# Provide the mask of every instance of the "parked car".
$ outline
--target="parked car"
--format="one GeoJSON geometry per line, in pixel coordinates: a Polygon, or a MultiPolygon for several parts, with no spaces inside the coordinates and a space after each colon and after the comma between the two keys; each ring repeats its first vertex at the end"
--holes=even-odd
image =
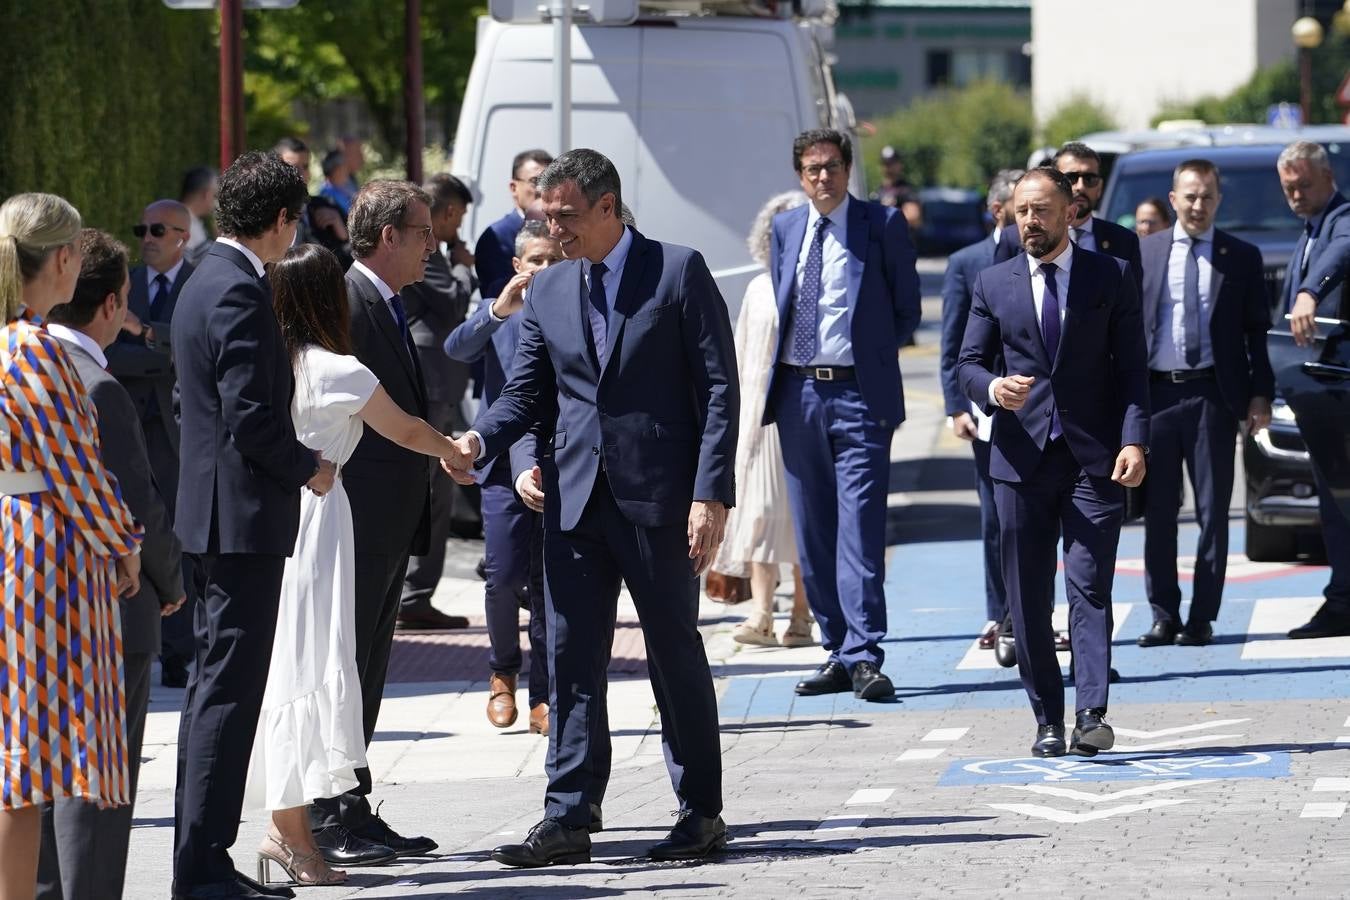
{"type": "Polygon", "coordinates": [[[914,237],[918,254],[922,256],[937,256],[946,255],[980,240],[989,233],[984,196],[977,191],[942,187],[921,188],[918,193],[922,209],[922,224],[914,237]]]}

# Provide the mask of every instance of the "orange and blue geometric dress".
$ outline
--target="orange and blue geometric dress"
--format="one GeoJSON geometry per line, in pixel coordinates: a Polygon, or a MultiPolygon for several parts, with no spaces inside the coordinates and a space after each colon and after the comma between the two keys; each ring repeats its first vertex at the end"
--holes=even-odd
{"type": "Polygon", "coordinates": [[[114,561],[135,551],[143,535],[101,460],[94,409],[66,353],[33,316],[26,314],[0,328],[0,675],[0,809],[19,809],[63,797],[85,798],[104,807],[129,803],[119,615],[115,596],[114,561]]]}

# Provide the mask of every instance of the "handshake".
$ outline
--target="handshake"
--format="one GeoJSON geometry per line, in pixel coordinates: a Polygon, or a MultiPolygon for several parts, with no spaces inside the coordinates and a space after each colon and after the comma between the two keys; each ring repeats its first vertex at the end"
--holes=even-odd
{"type": "Polygon", "coordinates": [[[474,483],[472,469],[481,449],[477,435],[471,432],[457,439],[447,439],[447,453],[441,457],[441,466],[449,476],[461,485],[469,485],[474,483]]]}

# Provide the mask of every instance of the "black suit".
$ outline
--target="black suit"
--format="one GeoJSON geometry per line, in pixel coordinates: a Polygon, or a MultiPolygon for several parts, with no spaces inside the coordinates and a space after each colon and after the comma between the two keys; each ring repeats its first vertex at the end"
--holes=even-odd
{"type": "MultiPolygon", "coordinates": [[[[442,348],[447,337],[466,317],[471,296],[477,281],[469,267],[451,264],[438,250],[428,259],[424,281],[406,286],[400,293],[404,303],[412,338],[422,370],[427,394],[428,422],[445,434],[463,427],[458,407],[467,387],[470,374],[469,365],[446,355],[442,348]]],[[[457,487],[444,472],[433,471],[431,484],[429,552],[410,559],[402,592],[402,606],[406,610],[427,606],[442,575],[446,545],[450,532],[453,500],[457,487]]]]}
{"type": "MultiPolygon", "coordinates": [[[[422,454],[401,447],[368,428],[341,472],[351,506],[354,526],[356,656],[361,685],[366,744],[373,738],[383,693],[404,577],[410,554],[424,555],[428,549],[431,461],[422,454]]],[[[354,265],[346,275],[352,339],[356,358],[373,372],[393,401],[409,415],[427,417],[427,396],[414,344],[400,333],[398,324],[375,284],[354,265]]],[[[359,786],[345,795],[316,802],[314,820],[316,828],[335,821],[358,829],[370,812],[366,798],[371,789],[369,769],[358,769],[359,786]]]]}
{"type": "MultiPolygon", "coordinates": [[[[1215,229],[1212,246],[1205,249],[1212,264],[1208,295],[1202,299],[1201,324],[1206,309],[1212,374],[1182,382],[1166,380],[1156,370],[1151,385],[1151,442],[1145,508],[1146,533],[1145,546],[1146,587],[1155,620],[1179,628],[1181,595],[1177,571],[1177,520],[1184,462],[1194,491],[1199,534],[1188,625],[1199,629],[1217,619],[1226,572],[1228,549],[1228,511],[1234,477],[1234,440],[1253,396],[1273,397],[1273,378],[1266,347],[1269,313],[1260,250],[1226,233],[1215,229]]],[[[1144,269],[1143,320],[1152,369],[1173,372],[1187,368],[1171,346],[1173,301],[1181,303],[1170,283],[1175,231],[1169,230],[1148,236],[1142,243],[1144,269]]],[[[1203,359],[1199,369],[1210,368],[1210,361],[1203,359]]]]}
{"type": "Polygon", "coordinates": [[[217,241],[181,292],[172,325],[172,341],[178,362],[181,420],[181,471],[175,528],[187,552],[201,555],[206,585],[196,611],[196,663],[185,701],[179,734],[174,877],[179,890],[234,880],[235,872],[227,851],[237,836],[244,783],[269,667],[285,558],[293,551],[298,530],[300,490],[317,471],[316,455],[297,440],[290,414],[294,377],[272,307],[270,286],[240,250],[217,241]]]}
{"type": "MultiPolygon", "coordinates": [[[[130,794],[134,804],[149,696],[151,663],[159,649],[160,607],[174,602],[182,595],[181,546],[173,532],[170,516],[156,486],[134,405],[126,389],[80,345],[59,335],[97,411],[99,443],[103,462],[118,481],[124,501],[146,533],[141,548],[141,588],[134,596],[120,600],[130,794]]],[[[43,832],[37,895],[43,898],[121,896],[133,810],[132,805],[101,810],[93,803],[64,799],[43,808],[43,832]]]]}

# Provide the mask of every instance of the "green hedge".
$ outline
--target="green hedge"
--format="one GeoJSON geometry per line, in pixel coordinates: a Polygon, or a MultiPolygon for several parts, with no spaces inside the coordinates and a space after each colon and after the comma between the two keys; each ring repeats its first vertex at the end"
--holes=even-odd
{"type": "Polygon", "coordinates": [[[0,199],[21,191],[42,190],[62,195],[79,207],[87,224],[105,229],[131,244],[130,229],[146,203],[161,196],[177,197],[182,173],[192,165],[218,165],[217,61],[215,12],[173,10],[154,0],[0,0],[0,199]]]}

